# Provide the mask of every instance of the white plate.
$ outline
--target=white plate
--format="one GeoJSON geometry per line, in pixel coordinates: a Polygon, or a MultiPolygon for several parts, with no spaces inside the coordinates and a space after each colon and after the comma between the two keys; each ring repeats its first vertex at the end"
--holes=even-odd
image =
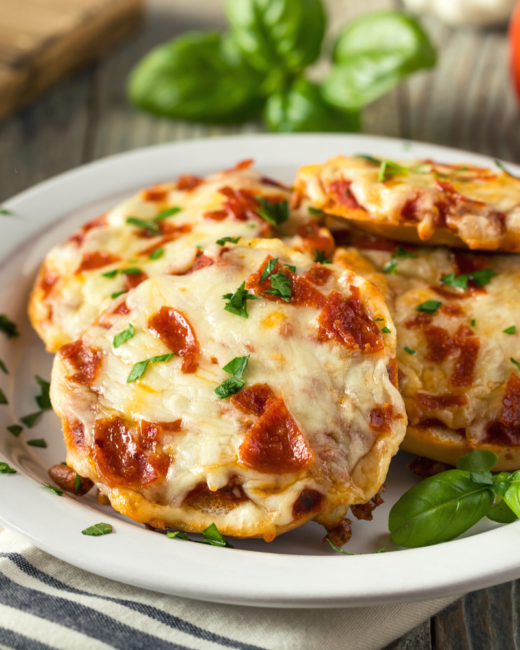
{"type": "Polygon", "coordinates": [[[0,475],[0,523],[51,554],[91,572],[145,588],[200,599],[248,605],[307,607],[359,606],[424,599],[458,594],[520,577],[520,522],[506,526],[483,521],[462,539],[429,548],[404,550],[390,546],[386,552],[374,555],[374,551],[389,544],[387,521],[389,508],[417,479],[404,467],[409,458],[402,452],[395,458],[387,481],[386,504],[375,511],[374,522],[353,521],[353,537],[347,548],[357,556],[341,556],[322,543],[323,529],[312,522],[267,544],[261,540],[233,541],[236,551],[171,540],[123,518],[107,507],[101,507],[93,496],[79,498],[68,495],[59,498],[40,486],[48,480],[46,468],[64,459],[65,449],[57,416],[48,411],[37,425],[16,438],[4,428],[18,421],[19,417],[37,410],[33,397],[37,392],[34,374],[49,378],[52,359],[30,327],[26,314],[27,295],[38,267],[47,250],[87,220],[93,218],[138,189],[186,173],[205,175],[252,156],[264,174],[291,182],[299,165],[323,161],[336,154],[368,153],[389,158],[421,157],[450,162],[463,161],[492,166],[493,161],[485,157],[436,146],[368,136],[314,135],[236,137],[162,145],[116,156],[76,169],[26,191],[4,204],[18,216],[0,219],[0,313],[7,313],[20,327],[21,337],[9,340],[0,333],[0,354],[11,374],[0,376],[0,384],[10,403],[0,407],[0,456],[17,469],[19,474],[0,475]],[[112,523],[115,534],[97,538],[81,535],[82,529],[101,521],[112,523]],[[48,443],[47,450],[27,446],[26,440],[43,437],[48,443]]]}

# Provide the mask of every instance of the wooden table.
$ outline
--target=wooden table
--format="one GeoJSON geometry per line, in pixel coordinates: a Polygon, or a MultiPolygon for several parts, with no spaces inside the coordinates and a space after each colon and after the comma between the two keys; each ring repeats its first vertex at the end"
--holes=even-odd
{"type": "MultiPolygon", "coordinates": [[[[92,66],[52,90],[31,107],[0,125],[0,202],[42,180],[101,157],[155,143],[232,133],[261,132],[264,128],[258,123],[221,128],[157,119],[135,111],[125,100],[125,79],[132,66],[151,47],[188,29],[217,28],[225,25],[219,0],[152,0],[143,30],[125,44],[92,66]]],[[[406,138],[463,148],[520,163],[520,114],[508,79],[506,29],[486,31],[453,30],[431,18],[422,22],[438,46],[439,61],[434,71],[416,75],[404,85],[369,107],[364,114],[364,130],[368,133],[406,138]]],[[[396,650],[520,650],[520,582],[513,582],[468,595],[390,647],[396,650]]],[[[332,36],[349,19],[363,12],[397,5],[391,0],[365,0],[361,3],[350,0],[328,0],[332,36]]]]}

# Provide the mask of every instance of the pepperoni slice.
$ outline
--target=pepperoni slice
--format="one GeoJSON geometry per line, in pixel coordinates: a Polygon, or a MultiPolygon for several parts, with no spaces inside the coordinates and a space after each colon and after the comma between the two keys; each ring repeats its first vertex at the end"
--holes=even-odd
{"type": "Polygon", "coordinates": [[[450,385],[458,387],[465,387],[469,386],[473,383],[474,371],[480,346],[480,340],[476,337],[469,337],[463,338],[457,338],[457,346],[459,349],[459,355],[456,361],[454,370],[450,380],[450,385]]]}
{"type": "Polygon", "coordinates": [[[335,198],[338,203],[345,207],[353,209],[363,209],[353,194],[350,189],[351,181],[341,178],[330,183],[329,187],[329,191],[335,198]]]}
{"type": "Polygon", "coordinates": [[[168,195],[168,191],[157,188],[152,188],[143,191],[143,200],[153,202],[164,202],[168,195]]]}
{"type": "Polygon", "coordinates": [[[107,223],[107,214],[103,214],[98,217],[88,222],[76,233],[71,236],[68,240],[70,242],[74,242],[80,245],[83,243],[86,234],[92,229],[105,226],[107,223]]]}
{"type": "Polygon", "coordinates": [[[125,274],[125,285],[127,290],[133,289],[143,282],[148,279],[148,275],[143,272],[132,274],[125,274]]]}
{"type": "Polygon", "coordinates": [[[366,353],[375,353],[381,351],[384,346],[378,327],[368,315],[360,298],[360,291],[358,287],[350,285],[351,295],[346,299],[335,290],[330,293],[324,308],[318,317],[318,338],[321,342],[335,340],[351,350],[358,349],[366,353]]]}
{"type": "Polygon", "coordinates": [[[195,261],[193,262],[192,267],[184,274],[190,274],[205,267],[210,266],[214,264],[214,260],[204,254],[200,251],[198,251],[196,257],[195,261]]]}
{"type": "Polygon", "coordinates": [[[303,277],[313,284],[318,286],[322,286],[326,284],[333,273],[330,269],[320,264],[315,264],[310,270],[305,273],[303,277]]]}
{"type": "Polygon", "coordinates": [[[65,345],[58,351],[62,358],[77,372],[70,379],[77,383],[85,385],[91,385],[96,379],[100,369],[102,360],[102,356],[100,351],[85,345],[81,338],[71,343],[65,345]]]}
{"type": "Polygon", "coordinates": [[[416,398],[420,406],[428,410],[435,410],[459,406],[463,406],[467,404],[467,399],[464,395],[451,393],[434,395],[425,393],[418,391],[416,394],[416,398]]]}
{"type": "Polygon", "coordinates": [[[393,415],[393,408],[392,404],[387,403],[380,405],[378,405],[371,410],[370,415],[370,427],[379,433],[390,432],[393,415]]]}
{"type": "Polygon", "coordinates": [[[125,315],[131,312],[127,305],[126,300],[122,302],[118,306],[114,311],[113,313],[116,314],[120,314],[125,315]]]}
{"type": "Polygon", "coordinates": [[[443,328],[431,325],[427,325],[424,329],[428,350],[427,359],[436,363],[441,363],[447,359],[452,352],[455,346],[455,342],[450,336],[447,330],[443,328]]]}
{"type": "Polygon", "coordinates": [[[262,415],[266,410],[267,406],[271,404],[276,398],[274,393],[267,383],[249,385],[245,387],[240,391],[231,397],[231,402],[241,411],[248,414],[262,415]]]}
{"type": "Polygon", "coordinates": [[[292,510],[294,520],[307,516],[312,513],[317,513],[322,511],[325,500],[323,494],[313,489],[304,489],[294,503],[292,510]]]}
{"type": "Polygon", "coordinates": [[[254,163],[254,159],[244,159],[246,160],[239,161],[237,164],[230,168],[223,170],[223,173],[230,173],[250,168],[254,163]]]}
{"type": "Polygon", "coordinates": [[[137,487],[147,485],[166,475],[170,462],[170,457],[164,454],[146,454],[132,428],[120,416],[97,421],[95,426],[94,457],[99,474],[109,485],[117,487],[137,487]]]}
{"type": "Polygon", "coordinates": [[[175,432],[180,432],[182,425],[182,419],[178,419],[171,422],[153,422],[141,421],[141,434],[139,440],[140,444],[143,449],[150,450],[155,452],[160,441],[160,436],[164,431],[175,432]]]}
{"type": "Polygon", "coordinates": [[[104,251],[95,251],[93,252],[88,252],[84,253],[80,265],[76,271],[78,273],[95,269],[101,268],[107,265],[120,261],[121,258],[117,255],[104,251]]]}
{"type": "Polygon", "coordinates": [[[405,327],[409,329],[416,329],[422,327],[431,323],[433,319],[432,315],[425,312],[420,312],[412,318],[405,322],[405,327]]]}
{"type": "Polygon", "coordinates": [[[177,353],[183,360],[181,370],[183,373],[188,374],[196,372],[198,365],[197,361],[199,353],[199,345],[193,329],[184,315],[172,308],[162,307],[159,312],[149,319],[148,326],[152,332],[156,334],[170,350],[177,353]]]}
{"type": "Polygon", "coordinates": [[[245,439],[239,449],[239,462],[243,465],[260,473],[281,474],[296,472],[307,466],[312,460],[314,455],[301,431],[285,405],[284,400],[280,397],[274,401],[268,406],[266,411],[248,431],[245,439]]]}
{"type": "Polygon", "coordinates": [[[502,403],[502,411],[498,422],[491,423],[488,428],[488,439],[492,442],[514,446],[520,445],[520,378],[513,372],[512,372],[507,383],[505,392],[502,403]]]}
{"type": "Polygon", "coordinates": [[[194,189],[203,183],[204,179],[200,177],[193,175],[180,175],[177,181],[177,189],[183,191],[190,191],[194,189]]]}
{"type": "Polygon", "coordinates": [[[283,304],[289,304],[299,307],[311,307],[316,309],[321,308],[325,305],[326,300],[325,296],[312,285],[305,277],[296,275],[289,269],[278,262],[270,275],[260,285],[259,283],[264,270],[268,262],[273,259],[269,254],[256,272],[250,276],[246,282],[246,288],[256,294],[261,296],[266,299],[283,304]],[[278,296],[264,292],[272,288],[270,276],[280,272],[290,279],[292,292],[290,298],[290,303],[288,303],[278,296]]]}

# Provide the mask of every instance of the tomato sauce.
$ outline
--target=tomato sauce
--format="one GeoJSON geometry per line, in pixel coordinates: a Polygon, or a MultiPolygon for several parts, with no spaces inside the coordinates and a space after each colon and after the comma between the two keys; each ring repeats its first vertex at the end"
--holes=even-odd
{"type": "Polygon", "coordinates": [[[296,520],[307,516],[312,513],[320,513],[323,509],[325,499],[323,494],[313,489],[304,489],[300,494],[296,501],[294,502],[292,510],[293,518],[296,520]]]}
{"type": "Polygon", "coordinates": [[[184,315],[172,308],[165,307],[161,307],[160,311],[149,319],[148,327],[172,352],[176,352],[182,359],[181,371],[186,374],[195,373],[198,366],[199,345],[193,329],[184,315]]]}
{"type": "Polygon", "coordinates": [[[140,426],[140,433],[139,442],[142,448],[147,450],[156,451],[158,446],[160,443],[160,437],[164,431],[173,432],[177,432],[181,431],[182,423],[182,419],[178,419],[171,422],[153,422],[141,421],[140,426]]]}
{"type": "Polygon", "coordinates": [[[91,385],[96,379],[100,371],[102,360],[102,356],[100,351],[85,345],[81,338],[71,343],[65,345],[60,348],[59,353],[62,357],[76,372],[73,376],[69,377],[74,382],[85,385],[91,385]]]}
{"type": "Polygon", "coordinates": [[[125,274],[125,286],[127,290],[133,289],[143,282],[148,279],[148,275],[143,272],[133,274],[125,274]]]}
{"type": "Polygon", "coordinates": [[[107,214],[103,214],[98,217],[88,222],[76,233],[71,236],[68,240],[70,242],[74,242],[80,245],[83,243],[86,234],[92,229],[105,226],[107,223],[107,214]]]}
{"type": "Polygon", "coordinates": [[[335,243],[331,235],[325,235],[320,232],[320,228],[318,224],[314,219],[304,224],[300,225],[295,233],[303,239],[303,243],[309,245],[314,251],[319,251],[325,254],[327,258],[331,259],[334,254],[335,248],[335,243]]]}
{"type": "Polygon", "coordinates": [[[467,405],[467,399],[463,394],[449,393],[434,395],[428,394],[418,391],[416,394],[417,401],[422,408],[434,410],[467,405]]]}
{"type": "Polygon", "coordinates": [[[88,252],[84,253],[79,267],[77,268],[76,273],[79,273],[96,269],[101,268],[110,264],[120,261],[121,258],[117,255],[104,251],[96,251],[92,252],[88,252]]]}
{"type": "Polygon", "coordinates": [[[243,389],[231,397],[231,401],[233,405],[243,412],[249,414],[253,414],[259,416],[263,414],[267,408],[276,398],[274,393],[268,384],[254,384],[245,386],[243,389]]]}
{"type": "Polygon", "coordinates": [[[313,284],[319,286],[325,285],[333,274],[333,272],[328,268],[320,264],[315,264],[310,270],[305,273],[303,277],[313,284]]]}
{"type": "Polygon", "coordinates": [[[341,178],[334,181],[329,184],[329,191],[334,197],[338,203],[344,207],[352,209],[360,209],[364,210],[350,190],[350,187],[352,182],[342,178],[341,178]]]}
{"type": "Polygon", "coordinates": [[[43,275],[39,284],[39,286],[43,294],[44,299],[48,297],[55,285],[59,279],[59,275],[52,273],[45,267],[43,275]]]}

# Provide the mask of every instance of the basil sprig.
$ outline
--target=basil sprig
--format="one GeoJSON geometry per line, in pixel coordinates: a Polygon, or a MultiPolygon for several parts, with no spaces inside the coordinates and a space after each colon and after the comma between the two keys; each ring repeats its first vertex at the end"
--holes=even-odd
{"type": "Polygon", "coordinates": [[[440,473],[423,481],[406,492],[391,509],[389,519],[389,528],[393,542],[407,548],[422,547],[452,540],[468,530],[485,516],[500,523],[509,523],[520,516],[520,470],[512,473],[504,472],[492,476],[491,471],[498,459],[497,454],[488,450],[472,450],[460,458],[455,469],[440,473]]]}
{"type": "Polygon", "coordinates": [[[305,69],[319,58],[327,21],[321,0],[228,0],[225,7],[231,31],[221,34],[210,32],[193,32],[185,34],[155,48],[139,62],[130,75],[128,89],[129,100],[144,110],[171,118],[214,123],[238,123],[256,116],[263,110],[265,124],[273,131],[354,131],[360,129],[360,110],[395,86],[411,72],[435,65],[435,52],[426,34],[412,17],[396,11],[377,12],[353,21],[341,32],[335,48],[332,70],[322,86],[305,79],[305,69]]]}

